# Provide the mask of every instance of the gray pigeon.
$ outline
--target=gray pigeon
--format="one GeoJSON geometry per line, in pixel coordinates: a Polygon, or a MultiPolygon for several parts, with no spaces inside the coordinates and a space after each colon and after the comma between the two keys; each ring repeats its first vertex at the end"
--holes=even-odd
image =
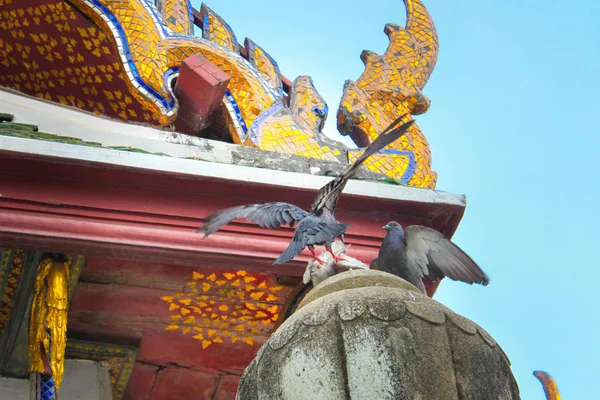
{"type": "Polygon", "coordinates": [[[334,211],[338,200],[348,180],[359,166],[370,156],[396,140],[405,133],[414,121],[410,120],[395,128],[409,115],[403,115],[395,121],[375,140],[370,144],[360,157],[347,167],[343,173],[329,182],[319,190],[311,207],[310,213],[292,204],[280,202],[244,205],[219,211],[207,217],[204,225],[198,228],[198,232],[205,231],[205,238],[223,226],[238,218],[244,218],[249,221],[270,229],[279,228],[287,222],[291,228],[298,221],[291,243],[286,250],[275,260],[274,264],[279,264],[289,261],[302,252],[306,246],[317,260],[313,245],[324,245],[336,261],[340,259],[331,251],[331,245],[335,238],[340,238],[343,242],[343,235],[349,225],[340,223],[334,218],[334,211]]]}
{"type": "Polygon", "coordinates": [[[349,270],[360,269],[369,269],[369,267],[357,259],[346,255],[346,251],[351,246],[350,244],[346,245],[340,241],[336,241],[331,245],[334,254],[340,258],[336,262],[329,252],[323,252],[315,259],[308,262],[303,278],[303,283],[307,284],[311,281],[314,287],[321,282],[338,273],[349,270]]]}
{"type": "Polygon", "coordinates": [[[433,282],[438,281],[444,277],[465,282],[471,284],[475,283],[486,285],[490,282],[487,276],[469,256],[442,234],[433,229],[417,225],[408,226],[405,231],[399,223],[392,221],[383,227],[387,232],[379,251],[378,257],[372,261],[371,269],[376,266],[379,270],[396,275],[406,280],[418,288],[427,296],[422,278],[424,277],[433,282]]]}

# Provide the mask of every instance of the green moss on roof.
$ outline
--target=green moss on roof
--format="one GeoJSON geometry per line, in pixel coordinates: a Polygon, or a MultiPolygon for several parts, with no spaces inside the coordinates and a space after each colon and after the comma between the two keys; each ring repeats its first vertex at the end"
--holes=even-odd
{"type": "Polygon", "coordinates": [[[162,153],[157,153],[149,152],[145,150],[126,146],[103,146],[101,143],[85,141],[78,138],[65,136],[56,135],[38,131],[38,127],[35,125],[18,123],[12,122],[14,117],[10,114],[0,113],[0,136],[8,136],[47,141],[63,143],[91,147],[103,148],[108,149],[165,156],[169,156],[168,154],[162,153]]]}

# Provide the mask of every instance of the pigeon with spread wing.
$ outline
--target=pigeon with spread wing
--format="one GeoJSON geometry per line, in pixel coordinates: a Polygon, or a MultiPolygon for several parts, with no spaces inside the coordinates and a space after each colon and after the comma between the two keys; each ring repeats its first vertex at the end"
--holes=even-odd
{"type": "Polygon", "coordinates": [[[329,182],[319,190],[311,207],[310,213],[292,204],[280,202],[244,205],[219,211],[207,217],[203,226],[199,227],[198,232],[205,231],[204,238],[235,219],[242,218],[270,229],[278,228],[287,223],[292,227],[298,222],[291,242],[286,250],[275,260],[274,264],[279,264],[289,261],[302,252],[307,246],[313,255],[318,260],[314,250],[314,245],[324,245],[335,260],[340,259],[331,251],[331,244],[337,238],[343,239],[343,235],[349,225],[338,222],[333,215],[338,199],[350,177],[354,174],[357,168],[369,157],[402,136],[413,123],[413,119],[403,123],[410,116],[404,115],[392,123],[377,139],[373,141],[361,155],[338,176],[329,182]]]}
{"type": "Polygon", "coordinates": [[[476,283],[484,285],[489,284],[489,279],[476,263],[463,251],[442,234],[433,229],[417,225],[408,226],[405,231],[399,223],[392,221],[383,227],[387,232],[379,251],[378,256],[372,263],[371,268],[376,268],[382,271],[391,273],[406,280],[418,288],[427,296],[422,279],[424,277],[434,282],[446,277],[471,284],[476,283]]]}

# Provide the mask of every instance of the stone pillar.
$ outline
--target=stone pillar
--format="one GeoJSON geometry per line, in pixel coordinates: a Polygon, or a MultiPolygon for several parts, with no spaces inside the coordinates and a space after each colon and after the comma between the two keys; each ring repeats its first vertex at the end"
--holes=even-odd
{"type": "Polygon", "coordinates": [[[492,337],[480,327],[434,300],[424,296],[409,283],[393,275],[378,271],[356,270],[336,275],[320,283],[306,297],[298,309],[272,336],[262,347],[241,378],[237,398],[241,400],[266,399],[304,400],[317,399],[457,399],[519,399],[519,390],[511,371],[509,359],[492,337]]]}

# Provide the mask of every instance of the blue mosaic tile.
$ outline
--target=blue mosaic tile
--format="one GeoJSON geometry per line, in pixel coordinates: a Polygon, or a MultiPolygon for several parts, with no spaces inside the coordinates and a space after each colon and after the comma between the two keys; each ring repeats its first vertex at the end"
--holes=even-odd
{"type": "Polygon", "coordinates": [[[43,374],[39,374],[40,380],[40,400],[56,400],[56,390],[54,381],[53,377],[43,374]]]}
{"type": "Polygon", "coordinates": [[[225,90],[225,95],[228,101],[230,101],[236,115],[236,117],[245,135],[246,134],[247,134],[248,129],[246,125],[245,121],[243,117],[235,99],[229,90],[225,90]]]}

